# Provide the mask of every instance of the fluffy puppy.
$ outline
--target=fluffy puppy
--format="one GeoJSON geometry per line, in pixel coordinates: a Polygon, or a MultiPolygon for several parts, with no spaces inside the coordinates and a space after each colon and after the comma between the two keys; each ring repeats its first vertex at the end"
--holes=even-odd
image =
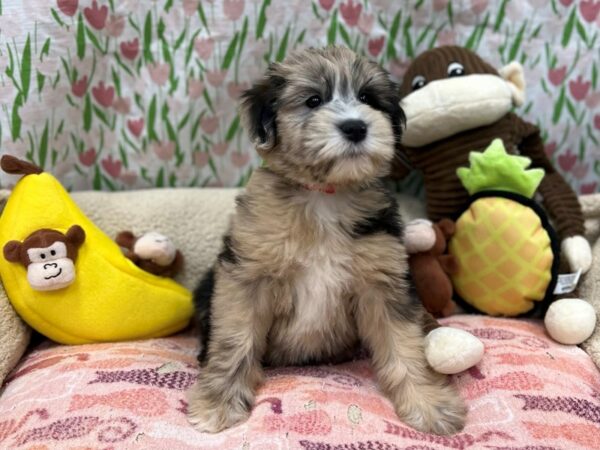
{"type": "Polygon", "coordinates": [[[237,200],[237,210],[214,269],[205,276],[194,294],[201,333],[200,376],[189,392],[189,419],[199,431],[217,432],[247,419],[263,376],[262,363],[270,365],[294,365],[344,359],[361,344],[369,349],[381,389],[392,402],[399,417],[418,430],[448,435],[463,428],[466,407],[446,378],[430,369],[424,356],[423,306],[408,294],[407,257],[402,241],[402,226],[393,197],[384,188],[379,178],[388,173],[404,120],[396,86],[381,67],[345,48],[327,48],[295,52],[283,63],[270,65],[265,77],[243,94],[240,113],[245,126],[267,166],[254,171],[245,191],[237,200]]]}

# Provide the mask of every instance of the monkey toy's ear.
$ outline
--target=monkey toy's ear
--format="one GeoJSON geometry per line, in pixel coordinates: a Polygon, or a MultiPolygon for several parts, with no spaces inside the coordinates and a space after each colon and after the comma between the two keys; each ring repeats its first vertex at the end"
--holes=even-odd
{"type": "Polygon", "coordinates": [[[85,232],[81,226],[77,225],[72,225],[69,229],[66,234],[67,240],[73,244],[77,248],[82,245],[85,240],[85,232]]]}
{"type": "Polygon", "coordinates": [[[21,262],[20,254],[21,250],[21,242],[12,240],[5,244],[3,251],[5,259],[9,261],[14,263],[21,262]]]}
{"type": "Polygon", "coordinates": [[[137,239],[135,235],[130,231],[123,231],[118,233],[115,239],[116,243],[120,246],[129,250],[133,250],[134,245],[137,239]]]}
{"type": "Polygon", "coordinates": [[[513,61],[498,70],[499,73],[502,78],[509,83],[510,88],[512,92],[513,101],[516,106],[520,106],[524,104],[525,100],[525,80],[523,67],[519,62],[513,61]]]}

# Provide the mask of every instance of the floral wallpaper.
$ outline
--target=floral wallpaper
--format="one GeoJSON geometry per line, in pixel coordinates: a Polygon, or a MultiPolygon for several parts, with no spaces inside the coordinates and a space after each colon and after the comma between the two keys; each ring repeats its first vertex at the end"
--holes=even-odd
{"type": "MultiPolygon", "coordinates": [[[[68,188],[112,190],[174,186],[241,186],[260,162],[241,129],[235,106],[239,93],[261,74],[269,61],[282,60],[293,48],[335,43],[351,47],[382,63],[399,80],[412,57],[434,45],[457,44],[469,47],[498,67],[516,58],[525,65],[529,100],[518,112],[542,127],[548,155],[578,192],[589,193],[600,189],[600,88],[597,81],[600,64],[600,0],[418,0],[414,1],[370,0],[0,0],[0,152],[25,157],[57,175],[68,188]]],[[[15,178],[2,174],[0,184],[10,187],[15,178]]]]}

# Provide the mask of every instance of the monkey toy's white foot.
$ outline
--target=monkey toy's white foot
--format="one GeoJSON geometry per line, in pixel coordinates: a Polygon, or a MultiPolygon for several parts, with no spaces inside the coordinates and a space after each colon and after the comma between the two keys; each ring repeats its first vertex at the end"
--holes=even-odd
{"type": "Polygon", "coordinates": [[[570,299],[561,299],[556,301],[551,304],[547,312],[544,320],[547,331],[554,340],[562,344],[578,345],[588,339],[594,331],[596,323],[596,314],[592,305],[584,300],[580,299],[572,298],[570,299]]]}

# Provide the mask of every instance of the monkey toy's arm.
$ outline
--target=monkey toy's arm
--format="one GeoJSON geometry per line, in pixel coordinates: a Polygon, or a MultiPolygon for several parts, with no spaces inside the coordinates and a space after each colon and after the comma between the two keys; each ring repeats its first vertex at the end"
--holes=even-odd
{"type": "Polygon", "coordinates": [[[557,172],[545,153],[539,130],[535,125],[524,121],[515,115],[514,119],[516,123],[515,129],[521,134],[522,138],[519,148],[521,154],[532,159],[532,166],[544,169],[546,174],[541,183],[538,192],[542,195],[545,208],[553,220],[562,242],[561,248],[572,270],[581,269],[583,273],[590,269],[592,259],[590,246],[587,240],[583,237],[584,231],[584,222],[580,204],[575,193],[562,176],[557,172]]]}

